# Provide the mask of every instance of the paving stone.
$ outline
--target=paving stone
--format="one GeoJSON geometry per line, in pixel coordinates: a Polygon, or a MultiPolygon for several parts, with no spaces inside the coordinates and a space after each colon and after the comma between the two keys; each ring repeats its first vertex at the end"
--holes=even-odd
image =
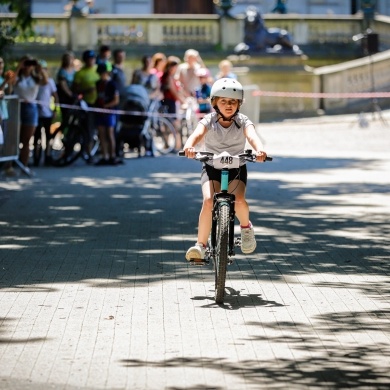
{"type": "MultiPolygon", "coordinates": [[[[38,167],[35,177],[0,178],[0,389],[59,389],[63,390],[122,389],[302,389],[363,388],[387,389],[390,382],[390,302],[389,298],[390,214],[389,190],[390,186],[390,130],[382,122],[367,115],[370,127],[362,129],[354,115],[301,119],[259,124],[258,129],[265,142],[265,149],[275,158],[272,163],[250,165],[247,196],[258,242],[257,252],[246,257],[239,252],[228,271],[225,305],[214,304],[214,277],[212,266],[191,267],[184,258],[185,251],[195,241],[198,215],[201,205],[198,163],[172,155],[150,159],[127,158],[124,166],[98,168],[79,161],[65,169],[38,167]]],[[[384,117],[390,119],[390,112],[383,112],[384,117]]]]}

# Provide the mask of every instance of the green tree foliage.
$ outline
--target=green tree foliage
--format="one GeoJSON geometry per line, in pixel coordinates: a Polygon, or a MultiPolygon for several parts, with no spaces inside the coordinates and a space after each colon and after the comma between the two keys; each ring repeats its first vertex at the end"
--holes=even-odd
{"type": "Polygon", "coordinates": [[[0,0],[0,3],[3,13],[4,9],[8,9],[8,11],[16,14],[16,17],[7,17],[7,13],[2,15],[4,16],[0,18],[0,54],[4,53],[7,47],[15,43],[16,37],[27,37],[33,34],[32,33],[31,0],[0,0]]]}

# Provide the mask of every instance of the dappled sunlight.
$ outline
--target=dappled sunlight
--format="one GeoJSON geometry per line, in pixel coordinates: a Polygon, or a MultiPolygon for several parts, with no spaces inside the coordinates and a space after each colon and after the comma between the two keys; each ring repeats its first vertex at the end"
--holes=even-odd
{"type": "MultiPolygon", "coordinates": [[[[387,243],[389,239],[388,237],[384,236],[382,232],[378,231],[376,232],[372,232],[368,229],[354,228],[346,228],[342,230],[327,230],[322,232],[322,234],[331,236],[335,237],[339,237],[348,238],[352,240],[358,240],[360,243],[360,240],[367,240],[365,239],[371,240],[382,241],[383,243],[387,243]]],[[[353,245],[352,247],[356,248],[356,245],[353,245]]]]}
{"type": "Polygon", "coordinates": [[[134,214],[149,214],[153,215],[155,214],[164,213],[165,211],[161,209],[156,209],[152,210],[140,210],[134,211],[134,214]]]}
{"type": "Polygon", "coordinates": [[[114,194],[110,196],[111,198],[116,199],[131,199],[131,195],[115,194],[114,194]]]}
{"type": "Polygon", "coordinates": [[[145,194],[140,196],[141,199],[162,199],[165,197],[162,195],[152,194],[154,195],[149,194],[147,195],[145,194]]]}
{"type": "Polygon", "coordinates": [[[2,240],[23,241],[30,241],[35,239],[39,237],[30,237],[26,236],[20,237],[18,236],[2,235],[0,238],[2,240]]]}
{"type": "MultiPolygon", "coordinates": [[[[265,279],[270,273],[277,281],[281,274],[314,274],[330,267],[334,272],[360,272],[362,261],[369,260],[373,262],[365,271],[375,273],[378,268],[377,262],[384,257],[387,249],[385,238],[389,231],[386,216],[390,210],[388,199],[390,177],[383,172],[389,167],[385,160],[359,160],[351,158],[303,158],[276,156],[273,163],[250,165],[247,198],[258,241],[257,253],[251,257],[261,264],[263,272],[255,277],[265,279]],[[310,261],[303,268],[298,265],[310,261]]],[[[39,237],[33,240],[35,247],[44,249],[48,242],[54,252],[69,247],[82,258],[106,256],[108,260],[120,258],[126,265],[130,261],[128,256],[144,256],[152,263],[162,261],[168,278],[172,278],[180,265],[180,272],[187,267],[184,258],[185,250],[196,240],[199,211],[201,207],[200,166],[192,161],[172,157],[174,170],[167,169],[165,159],[158,160],[158,164],[151,165],[142,159],[134,161],[136,165],[132,171],[119,168],[113,176],[97,171],[95,176],[73,174],[61,177],[62,186],[53,185],[47,193],[41,182],[35,193],[36,199],[43,199],[43,207],[37,208],[32,216],[24,216],[19,220],[0,222],[5,226],[15,228],[10,236],[18,236],[22,228],[39,237]]],[[[254,273],[241,264],[245,258],[238,249],[236,259],[247,278],[255,278],[254,273]]],[[[228,272],[233,279],[239,278],[238,269],[231,267],[228,272]]],[[[121,274],[119,270],[109,275],[115,281],[121,274]]],[[[3,237],[0,243],[9,244],[3,237]]]]}
{"type": "Polygon", "coordinates": [[[13,244],[0,244],[0,249],[3,249],[18,250],[29,247],[27,245],[13,244]]]}
{"type": "Polygon", "coordinates": [[[17,181],[4,181],[0,180],[0,189],[1,189],[9,191],[18,191],[26,189],[24,183],[17,181]]]}
{"type": "Polygon", "coordinates": [[[98,188],[111,187],[124,186],[127,180],[124,178],[117,178],[119,177],[105,179],[101,179],[89,177],[75,177],[70,180],[70,184],[73,185],[80,185],[89,187],[98,188]]]}
{"type": "Polygon", "coordinates": [[[79,206],[55,206],[57,207],[52,206],[48,208],[52,210],[69,211],[77,211],[81,209],[81,207],[79,206]]]}
{"type": "Polygon", "coordinates": [[[139,250],[138,253],[141,254],[161,254],[168,253],[166,254],[172,253],[172,251],[167,249],[155,248],[157,249],[151,249],[139,250]]]}

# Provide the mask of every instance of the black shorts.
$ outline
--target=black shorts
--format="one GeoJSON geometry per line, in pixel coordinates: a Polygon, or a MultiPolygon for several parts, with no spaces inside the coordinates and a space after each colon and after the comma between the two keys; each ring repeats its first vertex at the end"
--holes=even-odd
{"type": "MultiPolygon", "coordinates": [[[[214,181],[221,182],[221,170],[215,168],[207,164],[203,164],[201,175],[201,181],[202,187],[205,182],[210,181],[214,181]]],[[[246,163],[238,168],[232,169],[229,170],[229,183],[234,180],[238,180],[242,181],[246,186],[247,182],[247,168],[246,163]]]]}

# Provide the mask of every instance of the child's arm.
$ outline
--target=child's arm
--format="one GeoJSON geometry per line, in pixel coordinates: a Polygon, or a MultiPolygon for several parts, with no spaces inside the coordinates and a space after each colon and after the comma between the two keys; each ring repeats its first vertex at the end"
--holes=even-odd
{"type": "Polygon", "coordinates": [[[104,108],[109,108],[116,107],[119,103],[119,94],[117,91],[114,96],[114,99],[109,102],[108,102],[104,104],[104,108]]]}
{"type": "Polygon", "coordinates": [[[196,153],[195,148],[196,145],[202,140],[205,135],[207,131],[205,126],[199,122],[194,131],[189,137],[186,142],[183,148],[185,155],[189,158],[194,158],[196,153]]]}
{"type": "Polygon", "coordinates": [[[249,125],[244,131],[247,139],[249,143],[252,147],[257,155],[257,161],[261,161],[261,162],[265,161],[267,155],[263,150],[263,146],[262,142],[255,129],[255,125],[249,125]]]}

